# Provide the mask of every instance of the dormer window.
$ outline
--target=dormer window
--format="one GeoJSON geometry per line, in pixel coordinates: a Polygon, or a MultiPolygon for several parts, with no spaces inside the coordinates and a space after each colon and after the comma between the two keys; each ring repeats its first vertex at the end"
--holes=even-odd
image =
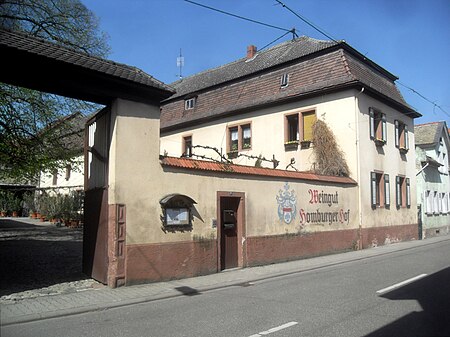
{"type": "Polygon", "coordinates": [[[287,87],[289,83],[289,74],[286,73],[281,76],[281,80],[280,84],[282,88],[285,87],[287,87]]]}
{"type": "Polygon", "coordinates": [[[196,101],[196,99],[194,96],[193,98],[187,99],[185,101],[185,110],[194,109],[196,101]]]}

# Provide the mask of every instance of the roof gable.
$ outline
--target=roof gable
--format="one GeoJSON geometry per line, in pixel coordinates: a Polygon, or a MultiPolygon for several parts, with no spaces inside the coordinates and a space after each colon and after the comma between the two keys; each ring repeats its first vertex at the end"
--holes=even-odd
{"type": "MultiPolygon", "coordinates": [[[[187,77],[171,84],[176,89],[176,93],[163,102],[163,110],[168,108],[168,104],[193,96],[198,96],[245,82],[253,78],[261,78],[267,74],[282,71],[295,65],[301,67],[291,71],[302,71],[301,75],[307,82],[311,80],[313,84],[298,83],[296,87],[289,85],[282,95],[265,95],[256,101],[264,99],[266,103],[308,95],[322,94],[326,91],[342,89],[351,86],[362,86],[367,89],[366,93],[380,97],[400,111],[413,118],[421,116],[407,104],[394,82],[398,78],[365,57],[344,42],[318,40],[303,36],[299,38],[285,42],[258,53],[251,59],[243,58],[234,62],[187,77]],[[333,68],[328,67],[333,63],[333,68]]],[[[162,122],[163,126],[175,125],[188,119],[194,120],[202,118],[200,110],[198,115],[179,119],[170,117],[171,121],[165,121],[162,115],[162,122]]],[[[211,107],[207,109],[209,115],[219,115],[210,111],[218,107],[211,107]]],[[[234,106],[229,106],[229,113],[234,106]]],[[[253,99],[254,107],[258,106],[253,99]]],[[[240,105],[240,109],[246,108],[240,105]]]]}
{"type": "Polygon", "coordinates": [[[445,121],[440,121],[438,122],[434,122],[423,124],[415,125],[414,129],[415,139],[415,144],[418,146],[429,146],[436,145],[439,141],[442,136],[444,138],[448,149],[450,145],[449,133],[448,135],[448,129],[445,121]]]}

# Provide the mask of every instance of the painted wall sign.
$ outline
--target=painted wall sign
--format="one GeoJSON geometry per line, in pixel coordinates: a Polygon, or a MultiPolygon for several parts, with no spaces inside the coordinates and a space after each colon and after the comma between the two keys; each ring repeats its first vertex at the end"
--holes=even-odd
{"type": "MultiPolygon", "coordinates": [[[[313,189],[308,189],[308,204],[319,207],[312,211],[301,208],[299,211],[299,222],[302,229],[307,224],[325,225],[342,224],[349,224],[350,218],[350,209],[339,208],[339,196],[338,191],[330,193],[313,189]],[[323,209],[324,206],[330,208],[334,206],[332,209],[323,209]]],[[[283,188],[276,197],[278,204],[278,215],[280,220],[289,225],[296,217],[296,212],[297,208],[296,204],[297,198],[294,190],[289,190],[289,184],[286,182],[283,188]]]]}
{"type": "Polygon", "coordinates": [[[318,209],[312,212],[307,212],[303,209],[300,209],[299,214],[300,212],[300,225],[311,224],[327,224],[331,225],[334,223],[341,223],[349,224],[350,213],[349,209],[345,211],[341,208],[339,211],[331,212],[323,212],[318,209]]]}
{"type": "Polygon", "coordinates": [[[289,184],[286,182],[283,188],[279,190],[279,194],[275,197],[278,203],[278,213],[279,219],[287,224],[289,224],[294,220],[296,216],[297,208],[296,204],[297,198],[294,190],[289,190],[289,184]]]}

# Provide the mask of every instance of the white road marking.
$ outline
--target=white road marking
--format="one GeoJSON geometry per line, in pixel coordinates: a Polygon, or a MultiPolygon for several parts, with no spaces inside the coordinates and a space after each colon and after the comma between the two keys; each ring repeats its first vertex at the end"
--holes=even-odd
{"type": "Polygon", "coordinates": [[[378,294],[381,294],[403,286],[425,277],[428,275],[426,274],[422,274],[404,281],[393,285],[382,289],[375,292],[378,294]]]}
{"type": "Polygon", "coordinates": [[[298,322],[293,321],[285,324],[281,325],[277,327],[272,328],[266,331],[258,332],[260,333],[249,336],[250,337],[259,337],[270,334],[271,333],[279,331],[287,328],[298,324],[298,322]]]}

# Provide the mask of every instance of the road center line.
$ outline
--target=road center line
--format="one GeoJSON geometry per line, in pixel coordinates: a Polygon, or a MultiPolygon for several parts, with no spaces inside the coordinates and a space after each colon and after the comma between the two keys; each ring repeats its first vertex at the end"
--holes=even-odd
{"type": "Polygon", "coordinates": [[[287,328],[298,324],[298,322],[293,321],[270,329],[266,331],[258,332],[260,333],[249,336],[250,337],[259,337],[270,334],[271,333],[279,331],[287,328]]]}
{"type": "Polygon", "coordinates": [[[388,287],[384,288],[375,292],[378,294],[381,294],[403,286],[425,277],[428,275],[426,274],[422,274],[401,282],[388,287]]]}

